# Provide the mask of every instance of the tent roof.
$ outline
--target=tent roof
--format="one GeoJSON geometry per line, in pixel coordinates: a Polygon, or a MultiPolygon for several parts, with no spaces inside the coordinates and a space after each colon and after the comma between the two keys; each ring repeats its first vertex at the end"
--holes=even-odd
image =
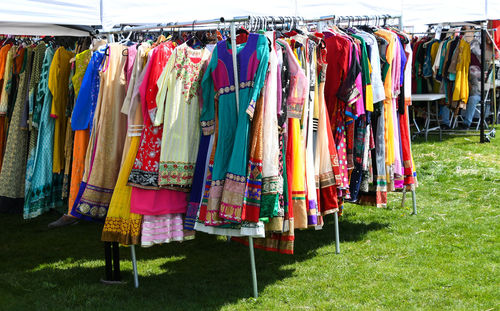
{"type": "MultiPolygon", "coordinates": [[[[469,21],[491,19],[500,19],[500,0],[461,1],[453,0],[388,0],[384,1],[362,0],[352,0],[347,3],[343,0],[253,0],[249,3],[229,0],[192,1],[156,0],[143,1],[129,0],[90,0],[84,1],[62,0],[55,1],[39,0],[11,0],[3,4],[0,14],[0,22],[9,22],[0,24],[0,33],[38,31],[37,34],[58,34],[65,28],[51,27],[41,28],[41,24],[64,25],[102,25],[106,30],[118,24],[148,24],[212,19],[221,17],[230,18],[237,16],[254,15],[260,16],[264,15],[285,16],[299,15],[308,18],[315,18],[327,15],[352,15],[356,16],[389,14],[394,15],[401,15],[405,26],[423,25],[427,23],[469,21]],[[18,24],[19,30],[12,28],[18,24]]],[[[75,32],[67,30],[67,34],[75,32]]]]}

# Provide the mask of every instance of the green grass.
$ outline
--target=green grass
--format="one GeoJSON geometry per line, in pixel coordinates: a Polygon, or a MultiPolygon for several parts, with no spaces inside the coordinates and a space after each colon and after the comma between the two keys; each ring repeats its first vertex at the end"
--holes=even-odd
{"type": "Polygon", "coordinates": [[[296,310],[500,310],[500,137],[487,144],[478,144],[478,137],[446,137],[441,143],[432,137],[429,142],[417,141],[412,145],[419,176],[419,187],[417,191],[418,215],[411,216],[411,195],[402,209],[400,205],[401,194],[390,194],[388,209],[347,205],[340,224],[341,254],[336,256],[332,220],[329,216],[323,231],[297,231],[295,256],[283,255],[256,250],[256,260],[260,297],[256,300],[252,298],[248,248],[213,236],[198,234],[196,240],[178,244],[172,244],[137,250],[140,279],[140,289],[133,289],[129,248],[121,248],[123,277],[129,284],[118,286],[105,286],[98,281],[104,274],[103,246],[100,240],[101,226],[84,222],[71,227],[54,230],[46,230],[47,223],[58,217],[54,214],[44,215],[32,221],[23,221],[19,215],[0,215],[0,310],[296,310]]]}

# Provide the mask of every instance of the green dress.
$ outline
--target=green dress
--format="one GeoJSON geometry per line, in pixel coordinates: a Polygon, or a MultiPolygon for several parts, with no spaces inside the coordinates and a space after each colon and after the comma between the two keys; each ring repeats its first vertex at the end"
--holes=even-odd
{"type": "Polygon", "coordinates": [[[218,42],[202,81],[203,103],[201,118],[202,134],[207,135],[213,134],[215,127],[215,103],[218,102],[218,136],[213,165],[212,180],[210,186],[205,226],[224,226],[231,227],[235,224],[242,223],[243,205],[247,178],[248,150],[250,137],[249,133],[250,125],[256,102],[263,87],[268,66],[269,52],[268,40],[264,35],[256,34],[250,34],[246,43],[237,47],[237,52],[239,87],[239,110],[236,106],[235,88],[231,47],[226,40],[218,42]]]}

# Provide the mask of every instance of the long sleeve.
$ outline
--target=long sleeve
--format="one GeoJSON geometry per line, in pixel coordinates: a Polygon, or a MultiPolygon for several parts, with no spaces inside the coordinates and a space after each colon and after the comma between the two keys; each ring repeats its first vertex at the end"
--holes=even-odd
{"type": "Polygon", "coordinates": [[[303,104],[304,104],[308,89],[308,83],[304,71],[300,66],[292,50],[289,45],[285,41],[280,41],[285,45],[286,49],[286,54],[287,58],[290,68],[290,88],[288,93],[287,104],[287,116],[290,118],[295,118],[300,119],[302,116],[303,104]]]}
{"type": "Polygon", "coordinates": [[[156,82],[157,87],[158,91],[156,95],[156,102],[157,108],[156,115],[154,119],[154,125],[157,126],[161,125],[163,123],[165,110],[165,103],[168,90],[168,86],[170,85],[171,74],[170,74],[174,66],[175,61],[177,53],[177,50],[174,50],[174,52],[169,59],[160,76],[156,82]]]}
{"type": "Polygon", "coordinates": [[[214,133],[215,127],[215,88],[213,79],[212,75],[218,63],[217,46],[213,52],[209,64],[203,77],[202,82],[203,105],[200,118],[203,135],[210,135],[214,133]]]}
{"type": "Polygon", "coordinates": [[[97,96],[92,96],[93,88],[95,81],[94,76],[99,79],[96,73],[104,57],[104,47],[93,54],[85,72],[74,107],[71,119],[71,125],[73,130],[83,130],[88,129],[91,121],[93,98],[97,99],[97,96]]]}
{"type": "Polygon", "coordinates": [[[60,74],[60,64],[59,59],[60,53],[60,49],[58,49],[55,54],[54,57],[53,61],[50,67],[48,83],[48,87],[53,97],[52,96],[51,114],[50,112],[51,117],[55,118],[59,117],[58,114],[57,103],[58,95],[57,97],[58,90],[57,79],[59,78],[60,74]]]}
{"type": "Polygon", "coordinates": [[[268,67],[269,55],[269,48],[268,44],[267,37],[263,35],[259,35],[257,46],[257,57],[259,61],[259,65],[255,76],[253,89],[251,95],[251,100],[246,111],[252,120],[254,112],[256,102],[264,85],[267,71],[268,67]]]}

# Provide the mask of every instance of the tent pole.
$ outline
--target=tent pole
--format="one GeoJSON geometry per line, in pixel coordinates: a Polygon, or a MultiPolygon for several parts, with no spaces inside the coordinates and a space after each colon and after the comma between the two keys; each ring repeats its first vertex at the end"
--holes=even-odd
{"type": "Polygon", "coordinates": [[[485,70],[485,66],[486,34],[486,27],[484,23],[482,23],[481,28],[481,57],[480,72],[481,74],[480,79],[481,85],[481,94],[480,117],[480,144],[485,142],[484,130],[485,110],[485,83],[484,78],[485,70]]]}
{"type": "Polygon", "coordinates": [[[137,288],[139,287],[138,275],[137,266],[136,254],[135,249],[135,245],[132,245],[130,246],[131,254],[133,268],[134,280],[134,287],[137,288]]]}

